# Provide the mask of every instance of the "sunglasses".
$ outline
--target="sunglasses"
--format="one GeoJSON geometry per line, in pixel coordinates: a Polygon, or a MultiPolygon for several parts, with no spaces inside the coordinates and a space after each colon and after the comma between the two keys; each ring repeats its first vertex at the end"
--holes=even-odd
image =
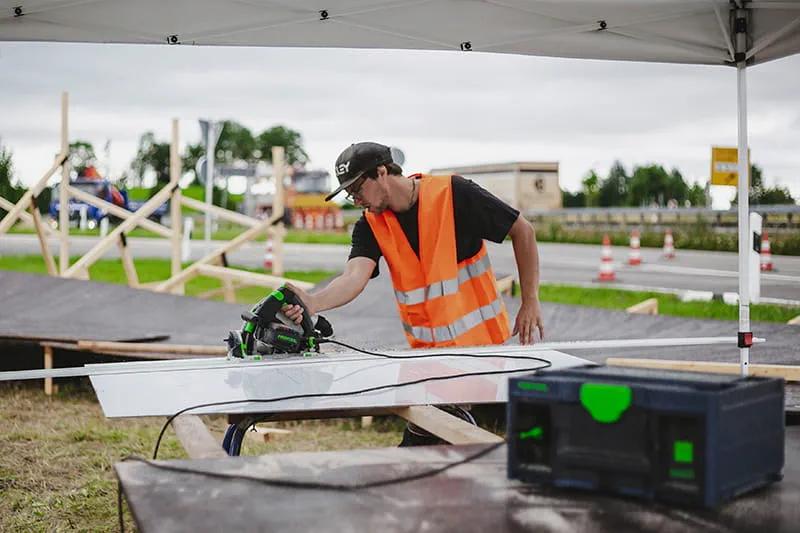
{"type": "Polygon", "coordinates": [[[356,186],[347,191],[346,195],[346,199],[350,201],[354,201],[359,198],[360,192],[367,178],[363,176],[356,186]]]}

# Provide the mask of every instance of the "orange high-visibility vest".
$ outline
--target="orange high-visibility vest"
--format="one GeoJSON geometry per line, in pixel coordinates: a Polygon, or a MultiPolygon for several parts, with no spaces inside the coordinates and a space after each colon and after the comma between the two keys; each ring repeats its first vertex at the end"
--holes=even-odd
{"type": "Polygon", "coordinates": [[[398,308],[408,342],[412,348],[501,344],[511,336],[507,311],[498,291],[485,243],[475,255],[459,263],[457,257],[451,176],[423,176],[420,181],[418,222],[419,226],[419,258],[415,254],[394,213],[388,210],[378,216],[368,212],[365,216],[388,263],[398,308]]]}

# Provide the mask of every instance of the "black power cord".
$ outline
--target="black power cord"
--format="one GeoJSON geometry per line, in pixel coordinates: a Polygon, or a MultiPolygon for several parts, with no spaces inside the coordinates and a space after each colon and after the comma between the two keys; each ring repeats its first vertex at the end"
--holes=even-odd
{"type": "MultiPolygon", "coordinates": [[[[441,357],[499,358],[505,359],[537,361],[543,364],[536,367],[486,371],[468,372],[443,376],[435,376],[399,383],[395,383],[336,393],[325,393],[303,394],[264,399],[235,400],[194,405],[180,410],[168,418],[160,432],[154,449],[153,460],[157,459],[159,447],[166,430],[174,419],[187,412],[201,408],[246,403],[270,403],[295,399],[341,397],[430,382],[466,377],[505,374],[539,370],[550,367],[552,363],[545,359],[532,356],[520,356],[497,354],[441,353],[404,356],[396,356],[367,351],[332,339],[326,339],[322,342],[337,344],[364,354],[391,359],[415,359],[441,357]]],[[[226,479],[239,479],[262,483],[268,485],[302,489],[333,490],[344,491],[371,488],[405,482],[433,476],[460,465],[478,459],[505,444],[501,442],[491,445],[477,453],[443,467],[417,474],[367,483],[350,485],[310,483],[262,479],[253,477],[196,470],[158,463],[138,457],[127,457],[122,461],[139,461],[160,469],[226,479]]],[[[120,531],[124,533],[124,527],[121,482],[118,486],[118,512],[120,531]]]]}

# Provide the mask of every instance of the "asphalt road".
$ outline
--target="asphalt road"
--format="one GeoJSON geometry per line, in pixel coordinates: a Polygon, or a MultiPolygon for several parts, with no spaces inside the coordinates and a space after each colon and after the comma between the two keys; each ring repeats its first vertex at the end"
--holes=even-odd
{"type": "MultiPolygon", "coordinates": [[[[612,247],[612,254],[617,282],[596,282],[600,264],[600,247],[586,245],[539,243],[542,282],[551,283],[580,284],[625,288],[642,287],[675,290],[700,290],[718,293],[738,291],[738,259],[735,253],[677,250],[677,257],[672,260],[662,259],[660,249],[641,249],[643,264],[636,267],[626,266],[628,249],[624,247],[612,247]]],[[[348,246],[286,243],[285,248],[285,270],[307,270],[312,269],[341,270],[350,251],[348,246]]],[[[800,257],[773,256],[774,272],[761,274],[761,296],[768,298],[800,301],[800,257]]],[[[36,235],[15,235],[0,236],[0,255],[41,254],[36,235]]],[[[132,238],[128,240],[134,257],[166,258],[170,256],[169,242],[163,239],[132,238]]],[[[249,243],[228,255],[229,262],[234,265],[257,268],[264,265],[264,243],[249,243]]],[[[496,273],[516,273],[513,249],[509,241],[499,245],[490,243],[490,253],[496,273]]],[[[95,237],[72,236],[70,243],[70,255],[85,254],[99,239],[95,237]]],[[[196,260],[225,243],[217,242],[192,241],[191,259],[196,260]]],[[[58,241],[54,237],[49,242],[52,253],[58,253],[58,241]]],[[[118,249],[113,246],[104,257],[118,257],[118,249]]]]}

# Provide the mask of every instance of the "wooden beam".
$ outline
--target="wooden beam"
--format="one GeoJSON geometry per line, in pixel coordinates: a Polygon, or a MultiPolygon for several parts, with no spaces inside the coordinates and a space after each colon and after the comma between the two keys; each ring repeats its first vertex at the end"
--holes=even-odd
{"type": "Polygon", "coordinates": [[[129,286],[135,288],[139,287],[139,280],[138,275],[130,250],[127,245],[127,238],[125,234],[121,232],[118,243],[120,250],[120,255],[123,267],[129,286]]]}
{"type": "Polygon", "coordinates": [[[70,183],[69,147],[68,130],[68,93],[63,91],[62,96],[61,149],[61,153],[66,155],[61,166],[61,179],[59,189],[59,245],[59,272],[63,277],[69,268],[69,252],[68,248],[69,242],[69,194],[68,187],[70,183]]]}
{"type": "MultiPolygon", "coordinates": [[[[195,295],[195,297],[207,299],[222,295],[224,296],[226,290],[227,290],[225,286],[218,288],[203,292],[195,295]]],[[[234,292],[249,285],[242,283],[235,283],[231,281],[231,287],[234,292]]]]}
{"type": "Polygon", "coordinates": [[[176,275],[167,280],[162,282],[154,288],[157,291],[165,291],[169,290],[174,286],[180,283],[184,283],[198,274],[198,269],[204,264],[209,263],[224,254],[236,249],[246,242],[247,242],[268,230],[270,226],[274,223],[274,215],[268,219],[261,222],[259,226],[254,227],[247,230],[223,246],[200,259],[176,275]]]}
{"type": "Polygon", "coordinates": [[[128,231],[134,227],[143,219],[147,217],[157,208],[169,198],[172,193],[171,185],[168,185],[163,188],[149,200],[138,210],[105,237],[99,241],[96,245],[63,274],[63,277],[71,277],[82,268],[87,268],[102,256],[106,250],[116,242],[120,234],[128,231]]]}
{"type": "Polygon", "coordinates": [[[197,269],[198,273],[202,275],[217,278],[221,280],[236,280],[252,286],[260,286],[272,288],[276,288],[287,282],[288,282],[303,290],[309,290],[314,287],[313,283],[264,274],[255,273],[236,269],[204,264],[200,264],[197,269]]]}
{"type": "Polygon", "coordinates": [[[639,314],[658,315],[658,300],[655,298],[650,298],[627,308],[626,310],[628,313],[639,314]]]}
{"type": "MultiPolygon", "coordinates": [[[[701,361],[666,360],[656,359],[613,358],[607,358],[606,365],[612,365],[659,369],[732,374],[741,374],[739,363],[724,363],[701,361]]],[[[781,377],[788,381],[800,381],[800,365],[749,364],[748,369],[749,375],[762,376],[781,377]]]]}
{"type": "Polygon", "coordinates": [[[171,424],[177,436],[183,447],[191,459],[221,458],[227,456],[221,445],[216,440],[202,421],[198,416],[189,414],[182,414],[174,419],[171,424]]]}
{"type": "MultiPolygon", "coordinates": [[[[43,349],[44,364],[44,368],[49,370],[53,368],[53,350],[51,346],[44,346],[43,349]]],[[[50,396],[57,392],[57,387],[54,385],[52,377],[44,378],[44,391],[47,396],[50,396]]]]}
{"type": "Polygon", "coordinates": [[[275,276],[282,276],[284,272],[284,255],[283,248],[285,232],[284,223],[282,222],[284,214],[284,192],[285,150],[283,146],[272,146],[272,157],[273,175],[275,182],[275,194],[273,204],[273,215],[278,215],[277,222],[273,236],[273,265],[271,271],[275,276]]]}
{"type": "Polygon", "coordinates": [[[502,295],[513,296],[514,279],[513,276],[507,276],[496,281],[498,290],[502,295]]]}
{"type": "Polygon", "coordinates": [[[248,227],[256,227],[262,222],[257,219],[223,208],[217,206],[209,205],[203,202],[187,197],[181,197],[182,204],[190,208],[203,212],[210,212],[222,219],[248,227]]]}
{"type": "Polygon", "coordinates": [[[53,174],[60,168],[62,163],[66,156],[62,153],[56,159],[52,166],[40,179],[35,185],[25,192],[18,202],[10,209],[0,222],[0,236],[2,236],[17,220],[22,214],[29,207],[31,198],[38,195],[40,191],[53,174]]]}
{"type": "MultiPolygon", "coordinates": [[[[82,201],[108,211],[109,213],[122,219],[126,219],[132,216],[134,213],[74,187],[71,186],[68,188],[70,195],[82,201]]],[[[167,238],[171,237],[171,231],[166,227],[162,225],[145,218],[139,222],[139,226],[167,238]]]]}
{"type": "Polygon", "coordinates": [[[173,344],[103,341],[79,340],[77,344],[78,349],[84,351],[101,351],[108,350],[120,352],[165,353],[169,353],[195,355],[227,355],[227,346],[173,344]]]}
{"type": "MultiPolygon", "coordinates": [[[[14,208],[15,204],[12,203],[4,198],[0,196],[0,209],[5,209],[3,210],[9,211],[14,208]]],[[[23,210],[19,214],[19,218],[26,223],[33,225],[34,223],[33,217],[28,212],[23,210]]],[[[44,232],[49,235],[51,232],[50,228],[46,224],[43,227],[44,232]]]]}
{"type": "Polygon", "coordinates": [[[391,408],[393,413],[452,444],[496,443],[504,441],[501,437],[432,406],[412,406],[406,407],[391,408]]]}
{"type": "Polygon", "coordinates": [[[56,265],[52,254],[49,248],[45,231],[45,225],[42,221],[36,202],[36,197],[31,197],[30,204],[31,214],[40,244],[42,250],[42,254],[49,275],[54,276],[58,276],[58,269],[56,265]]]}
{"type": "Polygon", "coordinates": [[[798,315],[798,316],[788,321],[788,324],[791,325],[800,325],[800,315],[798,315]]]}
{"type": "MultiPolygon", "coordinates": [[[[170,183],[176,185],[173,189],[170,206],[170,222],[172,226],[171,241],[172,239],[171,270],[171,276],[177,275],[182,269],[182,235],[181,204],[182,194],[179,184],[182,172],[179,139],[179,123],[178,119],[173,119],[172,124],[172,141],[170,151],[170,183]]],[[[181,283],[173,286],[171,290],[172,294],[185,294],[185,284],[181,283]]]]}

